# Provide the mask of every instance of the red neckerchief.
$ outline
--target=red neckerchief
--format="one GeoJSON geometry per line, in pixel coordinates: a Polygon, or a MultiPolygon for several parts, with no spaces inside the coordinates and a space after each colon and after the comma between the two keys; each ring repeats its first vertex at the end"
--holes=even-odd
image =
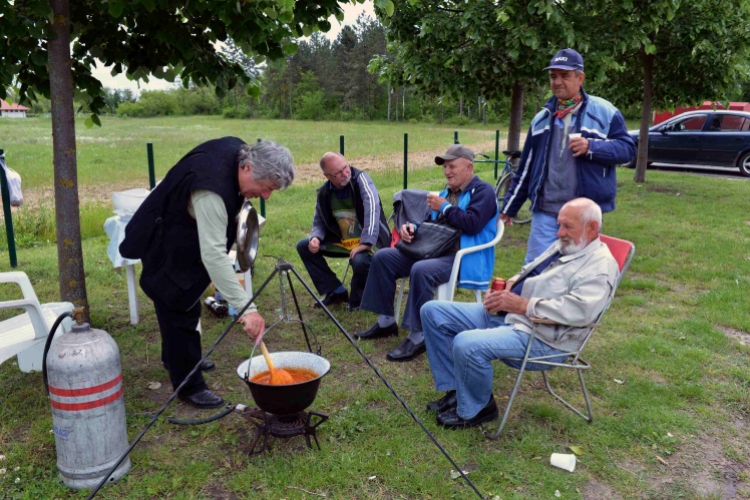
{"type": "Polygon", "coordinates": [[[553,114],[558,118],[562,119],[568,114],[572,112],[575,108],[582,100],[582,94],[579,92],[576,96],[571,99],[565,100],[558,100],[558,110],[553,114]]]}

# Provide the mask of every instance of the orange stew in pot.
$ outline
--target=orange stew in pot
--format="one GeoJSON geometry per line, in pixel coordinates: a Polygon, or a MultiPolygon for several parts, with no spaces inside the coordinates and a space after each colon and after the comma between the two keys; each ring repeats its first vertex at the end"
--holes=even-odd
{"type": "MultiPolygon", "coordinates": [[[[292,376],[293,384],[299,383],[314,379],[318,377],[318,374],[310,370],[302,368],[288,368],[286,367],[282,369],[287,372],[292,376]]],[[[271,385],[270,382],[271,374],[269,370],[260,373],[252,377],[250,381],[260,384],[267,385],[271,385]]]]}

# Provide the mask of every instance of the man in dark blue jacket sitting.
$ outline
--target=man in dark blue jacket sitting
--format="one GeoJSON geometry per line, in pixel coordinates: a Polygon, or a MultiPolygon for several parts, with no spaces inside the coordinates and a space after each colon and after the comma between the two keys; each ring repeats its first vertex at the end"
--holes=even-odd
{"type": "MultiPolygon", "coordinates": [[[[375,255],[369,271],[361,308],[379,314],[378,321],[366,330],[355,333],[358,339],[373,339],[398,334],[398,328],[394,316],[394,302],[397,279],[410,276],[410,288],[401,326],[411,333],[396,349],[388,353],[387,359],[391,361],[409,361],[425,351],[425,346],[420,315],[420,308],[434,296],[434,288],[449,281],[455,255],[459,249],[490,242],[496,236],[498,211],[496,197],[492,186],[475,176],[473,170],[474,153],[468,148],[456,143],[443,155],[435,158],[436,164],[443,166],[448,187],[439,194],[429,193],[426,200],[432,211],[428,219],[440,224],[446,224],[461,231],[460,243],[445,255],[418,261],[395,248],[380,249],[375,255]]],[[[494,261],[494,246],[463,257],[458,284],[464,288],[486,290],[493,271],[494,261]]],[[[407,242],[411,241],[414,234],[419,235],[419,225],[425,220],[401,225],[399,235],[407,242]]]]}
{"type": "Polygon", "coordinates": [[[500,216],[506,225],[512,224],[512,219],[527,199],[531,202],[532,219],[525,263],[531,262],[557,239],[557,215],[563,205],[572,199],[586,197],[597,203],[604,213],[615,210],[616,184],[616,165],[630,162],[636,156],[636,145],[627,130],[622,114],[608,101],[588,94],[583,90],[584,74],[583,57],[574,49],[563,49],[553,57],[548,67],[551,89],[554,95],[532,121],[526,139],[518,169],[506,194],[500,216]]]}
{"type": "MultiPolygon", "coordinates": [[[[319,294],[326,294],[322,302],[327,307],[347,301],[350,312],[359,309],[373,254],[373,247],[384,248],[390,245],[390,232],[377,189],[368,174],[351,166],[343,155],[335,152],[328,152],[319,160],[323,175],[328,179],[318,191],[313,224],[309,238],[299,240],[297,250],[319,294]],[[351,295],[330,268],[325,257],[349,258],[353,272],[351,282],[351,295]]],[[[313,307],[319,307],[317,301],[313,307]]]]}

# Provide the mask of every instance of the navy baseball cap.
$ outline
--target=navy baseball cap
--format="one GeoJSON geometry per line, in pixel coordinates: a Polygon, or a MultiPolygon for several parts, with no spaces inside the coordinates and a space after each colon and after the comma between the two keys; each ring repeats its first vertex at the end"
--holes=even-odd
{"type": "Polygon", "coordinates": [[[573,70],[584,71],[584,65],[582,56],[575,50],[567,48],[557,52],[551,60],[549,66],[543,69],[546,70],[552,69],[573,70]]]}

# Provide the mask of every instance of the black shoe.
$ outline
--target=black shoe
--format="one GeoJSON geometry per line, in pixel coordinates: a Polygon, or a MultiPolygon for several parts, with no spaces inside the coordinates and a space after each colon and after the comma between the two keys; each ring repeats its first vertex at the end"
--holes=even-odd
{"type": "Polygon", "coordinates": [[[398,334],[398,326],[395,322],[387,327],[380,327],[377,322],[369,328],[363,331],[355,332],[354,336],[358,339],[374,339],[386,337],[398,334]]]}
{"type": "Polygon", "coordinates": [[[441,398],[435,401],[433,401],[427,404],[427,411],[435,411],[438,413],[442,413],[451,408],[455,408],[457,405],[457,398],[455,390],[450,390],[441,398]]]}
{"type": "Polygon", "coordinates": [[[178,397],[181,401],[185,402],[194,407],[200,409],[209,409],[218,408],[224,405],[225,403],[223,399],[208,389],[203,389],[187,395],[179,394],[178,397]]]}
{"type": "Polygon", "coordinates": [[[350,312],[356,312],[360,310],[360,307],[358,306],[354,306],[348,305],[347,307],[347,311],[350,312]]]}
{"type": "MultiPolygon", "coordinates": [[[[344,290],[346,291],[339,293],[333,293],[335,292],[328,293],[322,301],[321,300],[322,304],[329,308],[333,305],[341,303],[348,303],[349,295],[348,291],[344,290]]],[[[313,307],[316,308],[321,308],[320,304],[316,301],[313,307]]]]}
{"type": "Polygon", "coordinates": [[[423,340],[417,344],[415,344],[407,338],[395,349],[391,351],[387,354],[387,358],[389,361],[402,362],[410,361],[422,353],[426,352],[425,341],[423,340]]]}
{"type": "MultiPolygon", "coordinates": [[[[214,362],[209,360],[205,360],[201,365],[200,367],[200,371],[205,372],[210,372],[216,369],[216,366],[214,362]]],[[[164,368],[168,371],[169,371],[169,365],[165,363],[163,363],[164,368]]]]}
{"type": "Polygon", "coordinates": [[[437,424],[449,429],[457,429],[477,426],[485,422],[497,419],[499,415],[497,406],[492,395],[490,400],[486,406],[480,410],[478,414],[468,420],[460,417],[457,412],[457,406],[450,408],[443,412],[438,414],[437,419],[437,424]]]}

